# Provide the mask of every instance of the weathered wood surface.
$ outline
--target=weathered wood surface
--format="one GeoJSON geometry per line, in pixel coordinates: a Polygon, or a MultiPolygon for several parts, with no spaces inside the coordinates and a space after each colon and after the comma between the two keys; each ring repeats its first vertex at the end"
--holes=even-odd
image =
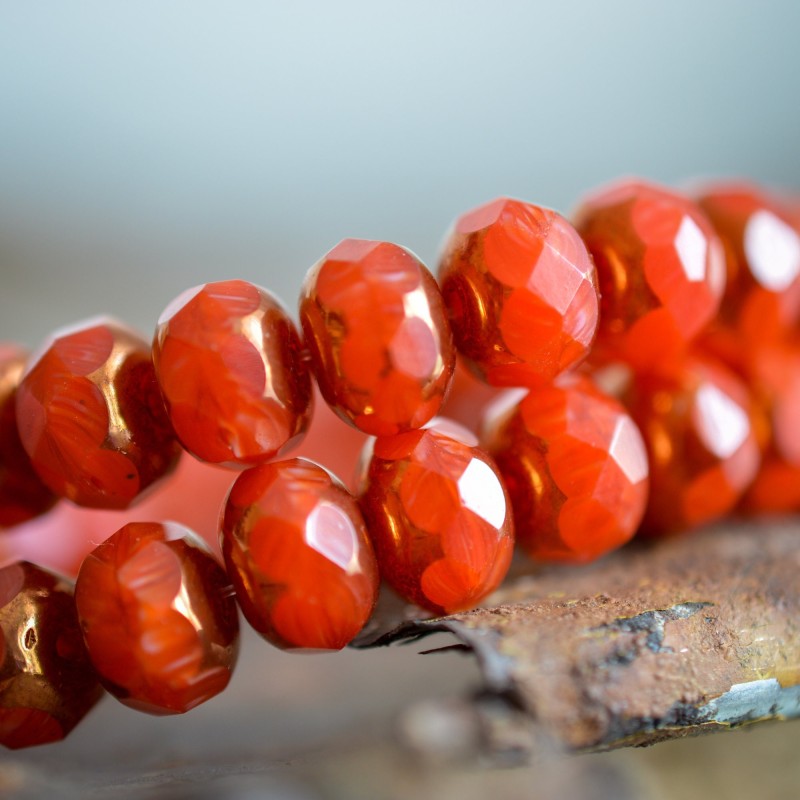
{"type": "Polygon", "coordinates": [[[800,717],[800,529],[796,523],[772,523],[727,527],[620,553],[592,567],[545,569],[509,580],[488,607],[439,619],[406,621],[384,633],[369,632],[362,646],[414,641],[435,632],[448,631],[479,660],[484,686],[470,705],[485,746],[524,761],[541,744],[543,735],[560,748],[582,751],[643,744],[770,719],[800,717]]]}

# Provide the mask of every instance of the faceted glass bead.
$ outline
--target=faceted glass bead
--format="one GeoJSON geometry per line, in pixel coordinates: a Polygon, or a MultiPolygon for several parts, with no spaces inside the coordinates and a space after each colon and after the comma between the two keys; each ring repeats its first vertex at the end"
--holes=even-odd
{"type": "Polygon", "coordinates": [[[725,284],[725,268],[722,248],[709,223],[697,206],[681,195],[661,187],[637,181],[627,181],[601,190],[587,198],[577,212],[576,225],[596,263],[601,297],[601,312],[595,361],[621,359],[640,369],[647,369],[659,360],[680,355],[687,345],[714,317],[719,307],[725,284]]]}
{"type": "Polygon", "coordinates": [[[176,523],[154,523],[134,522],[123,527],[88,555],[78,574],[75,595],[78,614],[91,661],[106,689],[124,704],[145,712],[160,715],[186,712],[222,691],[228,684],[238,651],[238,619],[232,587],[223,569],[200,538],[176,523]]]}
{"type": "Polygon", "coordinates": [[[447,238],[440,262],[439,277],[457,347],[478,376],[494,386],[533,386],[548,382],[564,370],[581,362],[587,356],[598,325],[598,300],[595,270],[586,248],[574,228],[556,212],[517,200],[501,198],[460,216],[447,238]]]}
{"type": "Polygon", "coordinates": [[[747,341],[780,337],[795,324],[800,316],[800,226],[793,224],[790,207],[753,185],[744,183],[710,185],[700,191],[698,202],[712,223],[725,248],[727,271],[727,288],[721,310],[721,323],[736,330],[747,341]]]}
{"type": "Polygon", "coordinates": [[[766,338],[747,342],[739,331],[719,324],[703,336],[699,343],[703,351],[722,361],[739,375],[749,388],[753,396],[757,437],[762,451],[762,462],[755,479],[743,497],[740,508],[749,513],[785,513],[800,510],[800,341],[796,338],[766,338]]]}
{"type": "Polygon", "coordinates": [[[0,567],[0,744],[13,749],[48,743],[63,739],[88,712],[101,696],[102,691],[87,656],[76,614],[71,583],[60,577],[24,561],[0,567]]]}
{"type": "Polygon", "coordinates": [[[619,402],[602,393],[586,376],[566,375],[549,386],[526,393],[511,390],[488,408],[484,426],[484,442],[501,471],[513,505],[517,540],[530,556],[543,561],[583,562],[593,560],[623,545],[635,534],[645,510],[648,493],[648,466],[646,449],[639,430],[619,402]]]}
{"type": "Polygon", "coordinates": [[[362,240],[344,240],[332,250],[307,274],[300,298],[300,318],[313,369],[323,397],[342,419],[371,435],[389,435],[421,427],[439,411],[455,366],[455,352],[439,289],[431,273],[413,254],[396,244],[362,240]]]}
{"type": "Polygon", "coordinates": [[[309,372],[303,359],[300,337],[285,308],[268,291],[239,279],[205,284],[186,291],[168,306],[158,322],[153,347],[155,368],[173,426],[183,446],[201,460],[228,465],[249,465],[265,461],[299,443],[309,424],[313,397],[309,372]]]}
{"type": "Polygon", "coordinates": [[[244,615],[257,631],[275,645],[287,649],[341,649],[359,633],[368,620],[376,603],[379,581],[377,563],[357,501],[336,478],[314,463],[300,458],[258,466],[243,473],[233,485],[224,510],[221,537],[223,554],[244,615]]]}
{"type": "Polygon", "coordinates": [[[48,488],[80,505],[99,508],[120,509],[128,507],[146,489],[173,470],[180,452],[167,417],[154,373],[149,346],[133,332],[110,319],[95,319],[55,333],[32,359],[17,391],[16,409],[20,438],[37,472],[48,488]]]}
{"type": "Polygon", "coordinates": [[[27,356],[23,350],[11,345],[0,344],[0,528],[10,527],[31,519],[50,509],[56,501],[56,497],[42,482],[34,470],[29,458],[20,441],[16,418],[16,391],[23,372],[27,356]]]}
{"type": "Polygon", "coordinates": [[[376,439],[365,454],[361,504],[383,577],[403,599],[439,614],[472,608],[500,585],[509,567],[513,549],[513,524],[509,499],[493,460],[477,446],[476,437],[456,423],[438,418],[427,429],[376,439]]]}
{"type": "Polygon", "coordinates": [[[624,392],[623,401],[641,431],[647,447],[650,466],[650,495],[642,530],[652,534],[677,533],[720,518],[732,510],[755,477],[760,464],[760,452],[756,434],[754,410],[749,392],[742,381],[722,365],[696,356],[687,356],[685,360],[668,362],[656,370],[637,375],[624,392]]]}

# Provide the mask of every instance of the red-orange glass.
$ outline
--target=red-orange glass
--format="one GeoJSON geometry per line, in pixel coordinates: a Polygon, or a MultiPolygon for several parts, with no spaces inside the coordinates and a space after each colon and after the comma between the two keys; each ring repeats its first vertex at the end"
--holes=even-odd
{"type": "Polygon", "coordinates": [[[104,318],[89,321],[55,333],[30,363],[17,391],[16,412],[21,441],[42,481],[58,495],[84,506],[112,509],[125,508],[175,467],[180,451],[166,414],[154,373],[149,347],[139,336],[117,322],[104,318]]]}
{"type": "Polygon", "coordinates": [[[23,561],[0,567],[0,744],[13,749],[45,744],[63,739],[96,703],[102,693],[86,652],[76,614],[71,584],[59,576],[23,561]]]}
{"type": "Polygon", "coordinates": [[[238,651],[238,619],[232,587],[221,565],[198,537],[177,523],[154,523],[134,522],[123,527],[88,555],[79,572],[75,592],[77,610],[90,658],[105,688],[124,704],[155,715],[184,713],[221,692],[229,682],[238,651]]]}
{"type": "Polygon", "coordinates": [[[13,526],[38,516],[52,507],[56,501],[55,495],[43,484],[34,470],[29,458],[20,441],[16,418],[16,392],[27,358],[25,351],[12,345],[0,344],[0,528],[13,526]]]}
{"type": "Polygon", "coordinates": [[[791,206],[754,185],[741,182],[711,185],[700,190],[698,201],[724,244],[727,269],[727,287],[719,323],[734,330],[742,337],[742,344],[780,337],[793,327],[800,316],[800,226],[793,220],[791,206]]]}
{"type": "Polygon", "coordinates": [[[312,398],[310,376],[303,357],[300,337],[290,317],[277,299],[265,290],[239,279],[205,284],[186,291],[168,306],[158,322],[153,345],[153,357],[156,371],[173,426],[184,448],[204,461],[230,465],[250,465],[270,459],[299,443],[310,422],[312,398]]]}
{"type": "Polygon", "coordinates": [[[762,461],[755,479],[743,497],[740,508],[749,513],[787,513],[800,510],[800,341],[796,338],[766,336],[762,339],[748,340],[736,329],[722,325],[716,325],[698,342],[703,351],[720,360],[737,373],[750,389],[754,401],[757,438],[762,451],[762,461]]]}
{"type": "Polygon", "coordinates": [[[600,190],[586,198],[576,214],[576,225],[596,263],[601,299],[601,312],[595,360],[622,359],[638,369],[647,369],[660,360],[677,356],[685,350],[687,345],[716,315],[725,286],[725,268],[722,247],[704,214],[687,198],[663,187],[638,181],[625,181],[600,190]]]}
{"type": "Polygon", "coordinates": [[[623,401],[643,435],[648,451],[650,467],[650,494],[642,530],[652,534],[678,533],[718,519],[734,508],[757,474],[760,461],[760,452],[755,429],[756,420],[750,394],[744,383],[724,366],[709,360],[692,356],[680,361],[671,361],[647,373],[637,375],[624,393],[623,401]]]}
{"type": "Polygon", "coordinates": [[[554,384],[523,395],[513,390],[497,399],[487,412],[483,441],[499,467],[513,504],[517,540],[530,556],[543,561],[583,562],[593,560],[623,545],[635,534],[645,510],[648,494],[648,458],[640,432],[619,402],[600,392],[586,376],[572,375],[561,376],[554,384]]]}
{"type": "Polygon", "coordinates": [[[499,586],[507,572],[513,551],[513,524],[509,499],[493,460],[478,446],[474,435],[456,423],[438,419],[427,429],[376,439],[362,479],[361,505],[376,552],[382,575],[401,597],[435,613],[448,613],[473,607],[499,586]]]}
{"type": "Polygon", "coordinates": [[[439,277],[457,347],[479,377],[494,386],[533,386],[548,382],[558,374],[582,361],[588,354],[598,324],[598,301],[595,270],[586,248],[574,228],[556,212],[517,200],[501,198],[462,215],[447,238],[440,262],[439,277]]]}
{"type": "Polygon", "coordinates": [[[453,373],[455,352],[439,289],[428,269],[410,251],[392,243],[361,240],[345,240],[328,253],[306,276],[300,299],[300,319],[313,370],[324,398],[342,419],[371,435],[390,435],[422,426],[438,412],[453,373]]]}
{"type": "Polygon", "coordinates": [[[259,466],[243,472],[233,485],[224,510],[220,545],[241,607],[250,624],[271,643],[286,649],[341,649],[359,633],[368,620],[376,602],[379,582],[378,569],[361,512],[354,497],[322,467],[301,458],[259,466]]]}

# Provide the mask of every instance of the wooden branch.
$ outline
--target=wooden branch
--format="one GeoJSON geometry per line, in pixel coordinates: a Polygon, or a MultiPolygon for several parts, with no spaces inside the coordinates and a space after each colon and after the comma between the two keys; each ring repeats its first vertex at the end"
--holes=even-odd
{"type": "Polygon", "coordinates": [[[414,640],[438,631],[450,632],[477,657],[485,686],[472,707],[496,745],[498,720],[502,716],[500,737],[523,759],[540,739],[539,735],[508,735],[509,725],[519,733],[529,725],[572,752],[643,744],[770,719],[800,717],[800,524],[793,522],[734,526],[629,550],[590,567],[549,569],[513,578],[492,600],[492,606],[439,619],[408,621],[361,644],[378,645],[414,640]]]}

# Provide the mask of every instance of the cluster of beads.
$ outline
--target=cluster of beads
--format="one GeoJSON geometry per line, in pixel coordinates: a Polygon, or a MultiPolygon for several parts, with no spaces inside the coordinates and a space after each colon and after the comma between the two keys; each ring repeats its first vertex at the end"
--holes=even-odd
{"type": "Polygon", "coordinates": [[[537,561],[589,562],[626,543],[639,530],[654,535],[687,530],[731,512],[800,509],[800,402],[800,350],[792,330],[800,313],[800,211],[788,201],[742,184],[707,186],[694,199],[644,182],[625,182],[597,192],[582,202],[573,225],[557,213],[519,200],[499,199],[460,216],[445,241],[437,281],[414,254],[392,243],[346,239],[309,270],[299,300],[300,331],[279,301],[265,290],[237,279],[208,284],[184,292],[160,316],[152,345],[120,324],[103,318],[58,332],[31,358],[13,347],[0,348],[0,526],[11,527],[48,510],[60,497],[90,508],[125,509],[172,472],[183,449],[204,462],[240,468],[221,513],[220,542],[224,568],[201,539],[175,523],[132,522],[86,556],[72,593],[69,583],[23,561],[0,569],[0,743],[16,748],[61,739],[97,701],[100,685],[125,704],[155,714],[184,713],[227,686],[238,650],[238,606],[259,634],[284,649],[341,649],[359,633],[373,612],[381,577],[404,599],[438,615],[475,606],[500,585],[511,562],[514,539],[537,561]],[[326,469],[306,459],[278,460],[302,438],[311,420],[314,380],[323,398],[341,419],[368,435],[355,495],[326,469]],[[464,368],[496,390],[485,410],[470,404],[464,368]]]}

